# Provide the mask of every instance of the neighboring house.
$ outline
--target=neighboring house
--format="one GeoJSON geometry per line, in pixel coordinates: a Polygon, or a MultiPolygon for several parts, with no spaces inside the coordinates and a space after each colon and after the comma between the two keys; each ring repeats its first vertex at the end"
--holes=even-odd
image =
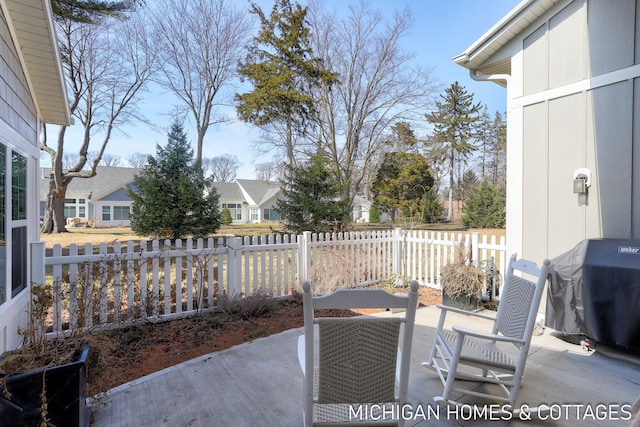
{"type": "MultiPolygon", "coordinates": [[[[132,202],[126,192],[126,187],[132,185],[135,174],[141,170],[134,168],[98,166],[94,177],[88,178],[74,178],[67,188],[65,199],[64,215],[68,226],[86,226],[88,222],[92,227],[107,227],[130,226],[129,216],[132,202]]],[[[40,215],[44,216],[49,179],[50,169],[42,167],[40,185],[40,215]]]]}
{"type": "Polygon", "coordinates": [[[355,223],[369,223],[369,212],[372,205],[372,202],[365,198],[364,196],[356,195],[354,198],[352,212],[352,221],[355,223]]]}
{"type": "Polygon", "coordinates": [[[39,243],[33,244],[39,240],[38,202],[39,174],[39,137],[44,124],[70,125],[70,118],[62,67],[60,62],[54,23],[49,0],[33,0],[29,1],[3,0],[0,4],[0,127],[0,259],[0,353],[18,347],[23,342],[17,328],[27,328],[30,302],[30,287],[33,269],[42,268],[43,246],[39,243]]]}
{"type": "Polygon", "coordinates": [[[279,182],[269,181],[238,179],[232,183],[223,183],[217,182],[213,183],[213,187],[217,190],[219,197],[219,205],[221,209],[227,208],[230,212],[233,223],[259,223],[275,221],[280,221],[281,217],[275,209],[276,202],[282,195],[279,182]]]}
{"type": "Polygon", "coordinates": [[[640,99],[640,0],[525,0],[453,61],[470,70],[471,78],[492,81],[507,87],[507,239],[508,251],[532,259],[552,258],[574,247],[579,241],[589,238],[640,238],[640,99]],[[584,178],[587,190],[583,191],[584,178]]]}

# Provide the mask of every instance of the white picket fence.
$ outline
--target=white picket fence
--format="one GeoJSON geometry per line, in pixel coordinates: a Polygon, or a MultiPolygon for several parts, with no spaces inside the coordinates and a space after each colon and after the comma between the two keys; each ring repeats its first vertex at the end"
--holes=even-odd
{"type": "Polygon", "coordinates": [[[53,335],[84,328],[116,326],[137,319],[163,319],[194,314],[201,311],[215,309],[219,297],[223,295],[247,295],[257,291],[267,292],[275,297],[291,295],[303,280],[311,280],[316,293],[326,293],[336,288],[364,286],[388,280],[418,280],[422,285],[439,288],[440,272],[443,266],[452,261],[456,246],[463,242],[476,265],[493,258],[498,269],[503,274],[506,267],[506,247],[504,239],[473,234],[394,230],[365,232],[265,236],[240,238],[233,236],[195,240],[118,242],[79,246],[72,243],[67,249],[55,244],[51,255],[45,257],[43,243],[37,242],[32,249],[33,258],[42,257],[42,268],[33,272],[33,282],[53,284],[54,304],[50,325],[53,335]]]}

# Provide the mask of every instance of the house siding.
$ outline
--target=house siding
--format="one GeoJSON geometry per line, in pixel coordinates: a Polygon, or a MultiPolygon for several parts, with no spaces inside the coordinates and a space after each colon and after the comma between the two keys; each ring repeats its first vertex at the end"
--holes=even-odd
{"type": "Polygon", "coordinates": [[[2,18],[0,22],[0,117],[30,144],[37,146],[37,123],[34,103],[28,88],[27,81],[21,67],[17,52],[12,40],[5,16],[0,14],[2,18]]]}
{"type": "Polygon", "coordinates": [[[2,289],[0,301],[0,353],[19,347],[23,339],[17,332],[20,327],[24,328],[28,323],[29,289],[31,281],[31,243],[39,239],[38,220],[38,188],[37,177],[39,154],[37,137],[38,119],[33,99],[30,93],[4,14],[0,11],[0,149],[4,150],[5,160],[3,167],[5,209],[0,214],[4,217],[0,223],[3,227],[3,239],[0,246],[0,285],[2,289]],[[21,184],[25,184],[25,211],[26,217],[14,218],[12,212],[12,157],[14,153],[25,159],[26,173],[25,180],[21,184]],[[16,284],[25,287],[14,293],[13,288],[16,284]],[[14,241],[14,236],[21,237],[14,241]]]}
{"type": "Polygon", "coordinates": [[[640,0],[576,0],[559,2],[494,54],[489,63],[509,53],[512,73],[508,88],[508,182],[507,243],[510,251],[532,259],[552,258],[573,247],[581,240],[592,238],[640,238],[640,126],[640,24],[640,0]],[[591,173],[591,185],[586,197],[573,193],[573,175],[577,168],[588,168],[591,173]]]}

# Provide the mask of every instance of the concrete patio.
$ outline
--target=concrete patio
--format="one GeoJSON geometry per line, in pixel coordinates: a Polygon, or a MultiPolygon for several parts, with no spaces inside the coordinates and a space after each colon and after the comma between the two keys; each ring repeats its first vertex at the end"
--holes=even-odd
{"type": "MultiPolygon", "coordinates": [[[[302,378],[297,360],[296,343],[303,329],[295,329],[194,359],[112,389],[108,394],[92,404],[92,427],[140,426],[259,426],[292,427],[302,425],[302,378]]],[[[428,356],[439,312],[436,307],[424,307],[417,310],[409,389],[412,420],[407,422],[407,426],[480,426],[484,425],[571,426],[627,426],[632,404],[640,394],[640,358],[621,351],[600,346],[595,352],[585,353],[579,345],[567,342],[556,332],[547,329],[543,335],[534,337],[518,402],[519,406],[535,407],[546,403],[552,410],[541,418],[532,415],[531,420],[520,420],[516,415],[512,420],[490,419],[480,420],[478,416],[458,411],[453,407],[437,406],[432,399],[442,391],[440,382],[433,370],[420,366],[428,356]]],[[[455,323],[470,326],[465,316],[451,317],[455,323]]],[[[473,326],[477,328],[481,325],[476,320],[473,326]]]]}

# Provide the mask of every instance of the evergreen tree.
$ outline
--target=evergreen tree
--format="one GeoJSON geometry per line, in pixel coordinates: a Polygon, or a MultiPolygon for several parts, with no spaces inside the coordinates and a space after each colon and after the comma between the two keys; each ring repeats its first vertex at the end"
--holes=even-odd
{"type": "Polygon", "coordinates": [[[493,137],[488,158],[488,174],[491,184],[500,188],[504,194],[506,184],[506,176],[505,172],[506,162],[506,124],[503,120],[502,115],[497,111],[496,111],[492,125],[493,137]]]}
{"type": "Polygon", "coordinates": [[[284,198],[276,201],[276,209],[285,221],[288,229],[296,233],[300,233],[304,231],[321,232],[332,231],[336,223],[343,224],[349,220],[349,213],[346,201],[339,198],[342,193],[342,188],[334,174],[326,167],[327,163],[323,153],[319,152],[310,158],[307,164],[289,167],[289,173],[282,188],[284,198]]]}
{"type": "Polygon", "coordinates": [[[221,224],[226,225],[232,224],[232,219],[231,214],[229,209],[225,207],[225,208],[222,209],[221,216],[221,224]]]}
{"type": "Polygon", "coordinates": [[[378,209],[375,205],[371,205],[370,209],[369,210],[369,222],[372,223],[379,223],[380,221],[380,214],[378,209]]]}
{"type": "Polygon", "coordinates": [[[506,199],[501,193],[499,189],[485,182],[485,183],[466,200],[462,220],[463,224],[467,227],[480,228],[504,228],[506,219],[505,215],[506,199]]]}
{"type": "Polygon", "coordinates": [[[383,162],[378,171],[372,185],[372,191],[376,204],[387,209],[401,209],[407,215],[418,214],[420,202],[434,184],[427,159],[422,155],[417,153],[393,152],[385,154],[383,162]]]}
{"type": "Polygon", "coordinates": [[[131,227],[138,234],[157,238],[164,237],[175,239],[190,236],[202,238],[216,232],[220,225],[220,213],[218,209],[218,195],[209,180],[205,179],[200,168],[192,164],[193,151],[190,147],[182,126],[179,122],[174,121],[168,134],[168,144],[164,147],[156,146],[156,157],[150,156],[142,171],[134,177],[133,186],[126,191],[132,200],[131,227]]]}
{"type": "Polygon", "coordinates": [[[137,7],[144,4],[144,0],[126,0],[116,1],[94,0],[51,0],[51,4],[53,13],[58,19],[63,19],[83,23],[94,23],[106,17],[122,17],[125,12],[133,10],[137,7]]]}
{"type": "Polygon", "coordinates": [[[309,42],[310,32],[305,19],[308,7],[303,7],[296,3],[291,5],[290,0],[276,0],[268,19],[257,4],[252,4],[252,12],[259,17],[261,24],[259,34],[255,37],[244,62],[240,64],[238,73],[253,84],[253,91],[243,94],[236,94],[238,116],[243,120],[261,126],[277,123],[284,124],[286,133],[286,152],[288,164],[293,165],[293,130],[303,131],[309,121],[315,114],[315,100],[312,94],[312,89],[321,83],[330,85],[336,80],[336,76],[324,67],[321,60],[314,57],[309,42]]]}
{"type": "Polygon", "coordinates": [[[429,223],[435,223],[443,221],[443,205],[437,193],[435,186],[432,186],[424,195],[420,202],[419,209],[422,222],[429,223]]]}
{"type": "Polygon", "coordinates": [[[442,101],[436,101],[436,111],[426,115],[427,120],[434,125],[434,130],[432,141],[443,149],[437,151],[443,156],[440,160],[446,162],[449,179],[449,203],[448,220],[453,218],[453,191],[455,183],[455,174],[458,166],[466,161],[476,148],[472,141],[475,135],[474,123],[479,119],[480,103],[473,104],[473,94],[468,94],[464,87],[455,82],[445,90],[445,94],[441,96],[442,101]]]}

